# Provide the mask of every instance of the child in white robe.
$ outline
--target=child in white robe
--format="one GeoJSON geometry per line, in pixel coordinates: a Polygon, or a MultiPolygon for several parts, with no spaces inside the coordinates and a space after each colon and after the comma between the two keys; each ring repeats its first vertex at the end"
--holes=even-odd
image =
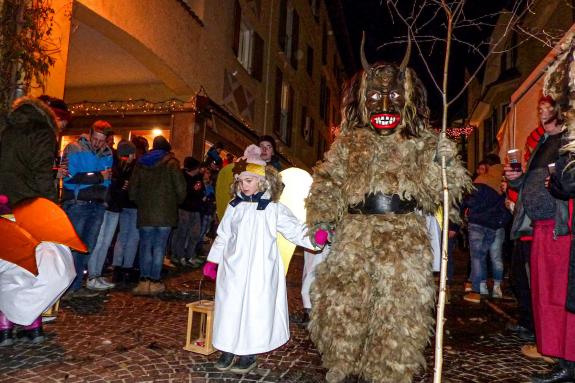
{"type": "Polygon", "coordinates": [[[239,373],[247,373],[256,366],[256,355],[276,349],[286,343],[290,337],[286,284],[284,268],[276,242],[278,232],[291,242],[306,248],[315,249],[307,234],[307,227],[296,218],[286,206],[278,202],[282,182],[275,169],[265,166],[265,162],[261,160],[259,147],[251,145],[245,150],[245,158],[236,164],[233,171],[235,179],[233,186],[235,197],[230,203],[218,228],[217,236],[211,249],[204,270],[205,275],[216,280],[213,346],[223,352],[215,365],[218,370],[239,373]]]}

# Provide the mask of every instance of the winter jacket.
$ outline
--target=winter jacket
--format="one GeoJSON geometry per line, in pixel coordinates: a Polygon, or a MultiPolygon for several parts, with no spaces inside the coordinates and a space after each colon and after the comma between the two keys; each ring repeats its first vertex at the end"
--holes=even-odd
{"type": "Polygon", "coordinates": [[[180,168],[179,162],[172,153],[161,150],[152,150],[140,158],[133,172],[129,186],[129,195],[138,207],[138,227],[148,226],[157,227],[177,227],[178,215],[178,205],[183,202],[186,196],[186,182],[180,168]]]}
{"type": "Polygon", "coordinates": [[[474,182],[475,189],[469,196],[465,198],[462,204],[462,210],[468,209],[468,222],[492,229],[498,229],[507,225],[511,218],[511,215],[505,206],[505,196],[500,189],[503,172],[502,165],[498,164],[491,166],[486,174],[477,177],[474,182]]]}
{"type": "MultiPolygon", "coordinates": [[[[508,182],[509,186],[519,191],[518,198],[515,207],[513,220],[510,238],[513,240],[518,239],[524,236],[531,236],[533,232],[531,219],[527,216],[523,204],[523,193],[525,177],[525,173],[517,179],[508,182]]],[[[569,218],[568,205],[566,201],[557,200],[554,220],[555,224],[554,233],[556,236],[569,234],[568,222],[569,218]]],[[[526,169],[529,169],[532,162],[537,156],[537,153],[540,148],[545,142],[547,136],[545,135],[539,140],[528,161],[526,169]]]]}
{"type": "Polygon", "coordinates": [[[8,196],[10,205],[13,205],[24,199],[42,197],[56,201],[57,192],[53,170],[54,160],[57,148],[57,123],[53,112],[42,102],[36,99],[22,98],[15,102],[13,110],[6,118],[6,126],[0,139],[0,193],[8,196]]]}
{"type": "Polygon", "coordinates": [[[112,168],[113,162],[113,157],[112,150],[106,146],[96,150],[91,146],[89,135],[81,135],[78,140],[67,145],[64,151],[65,160],[67,161],[69,174],[64,180],[63,200],[70,200],[75,199],[85,201],[105,202],[108,197],[108,189],[111,183],[111,179],[103,179],[101,172],[112,168]]]}
{"type": "Polygon", "coordinates": [[[186,181],[186,196],[183,203],[179,207],[184,210],[194,212],[200,212],[202,208],[205,189],[203,182],[203,178],[201,174],[191,176],[184,170],[182,173],[186,181]]]}
{"type": "Polygon", "coordinates": [[[112,170],[112,179],[108,203],[108,211],[121,212],[123,208],[137,208],[137,205],[130,199],[128,190],[130,179],[136,164],[135,160],[129,163],[115,156],[114,159],[114,164],[112,170]]]}
{"type": "Polygon", "coordinates": [[[484,184],[474,184],[476,190],[463,201],[462,208],[469,210],[468,218],[468,222],[474,224],[493,229],[498,229],[504,227],[511,220],[511,215],[504,205],[505,195],[498,193],[490,187],[484,184]]]}

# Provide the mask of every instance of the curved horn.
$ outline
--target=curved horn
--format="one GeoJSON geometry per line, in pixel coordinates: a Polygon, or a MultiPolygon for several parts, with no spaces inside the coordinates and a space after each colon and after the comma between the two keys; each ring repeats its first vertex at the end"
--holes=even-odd
{"type": "Polygon", "coordinates": [[[403,71],[407,68],[407,65],[410,59],[412,44],[411,32],[412,31],[408,30],[408,37],[407,35],[408,40],[408,44],[406,52],[404,57],[400,66],[400,70],[403,71]]]}
{"type": "Polygon", "coordinates": [[[362,36],[360,51],[361,62],[362,66],[365,71],[368,71],[370,67],[370,65],[366,58],[365,53],[365,31],[363,31],[362,36]]]}

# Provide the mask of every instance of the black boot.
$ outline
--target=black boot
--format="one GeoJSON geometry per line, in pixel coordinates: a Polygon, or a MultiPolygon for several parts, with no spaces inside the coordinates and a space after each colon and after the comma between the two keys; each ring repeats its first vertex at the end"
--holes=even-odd
{"type": "Polygon", "coordinates": [[[13,335],[13,331],[10,327],[10,329],[6,329],[0,330],[0,347],[9,346],[13,345],[14,341],[13,335]]]}
{"type": "Polygon", "coordinates": [[[124,274],[124,270],[123,268],[119,266],[115,266],[113,270],[112,282],[116,284],[120,284],[125,282],[124,274]]]}
{"type": "Polygon", "coordinates": [[[575,382],[575,367],[572,362],[561,359],[559,363],[551,370],[553,371],[543,374],[537,374],[531,377],[531,383],[564,383],[575,382]]]}
{"type": "Polygon", "coordinates": [[[241,374],[245,374],[252,370],[256,365],[256,355],[243,355],[238,358],[238,360],[233,366],[230,371],[234,373],[241,374]]]}
{"type": "Polygon", "coordinates": [[[43,342],[45,338],[42,326],[36,328],[23,330],[19,332],[18,337],[22,339],[23,340],[28,341],[35,344],[43,342]]]}
{"type": "Polygon", "coordinates": [[[222,352],[218,360],[217,361],[214,366],[217,370],[221,371],[225,371],[229,370],[232,366],[234,361],[235,355],[231,353],[226,352],[222,352]]]}

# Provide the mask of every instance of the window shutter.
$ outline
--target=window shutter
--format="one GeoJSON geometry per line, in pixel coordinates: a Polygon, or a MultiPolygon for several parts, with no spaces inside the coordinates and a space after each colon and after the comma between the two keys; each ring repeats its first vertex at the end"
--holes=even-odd
{"type": "Polygon", "coordinates": [[[278,43],[281,49],[281,50],[285,52],[286,44],[286,36],[287,14],[287,0],[280,0],[279,8],[280,14],[279,22],[279,26],[278,43]]]}
{"type": "Polygon", "coordinates": [[[259,35],[259,34],[254,31],[253,36],[254,40],[253,41],[253,46],[252,69],[252,75],[256,80],[261,81],[263,75],[264,43],[263,39],[259,35]]]}
{"type": "Polygon", "coordinates": [[[297,54],[299,42],[299,16],[296,10],[294,8],[292,16],[292,28],[291,59],[291,63],[293,68],[297,70],[298,66],[298,61],[297,54]]]}
{"type": "Polygon", "coordinates": [[[276,68],[275,90],[274,111],[275,109],[274,118],[273,130],[275,134],[281,137],[281,129],[280,125],[281,119],[281,108],[282,86],[283,78],[282,73],[279,68],[276,68]]]}
{"type": "Polygon", "coordinates": [[[241,14],[241,7],[239,3],[239,0],[235,0],[234,9],[234,26],[233,35],[232,48],[235,55],[238,56],[240,39],[241,14]]]}

